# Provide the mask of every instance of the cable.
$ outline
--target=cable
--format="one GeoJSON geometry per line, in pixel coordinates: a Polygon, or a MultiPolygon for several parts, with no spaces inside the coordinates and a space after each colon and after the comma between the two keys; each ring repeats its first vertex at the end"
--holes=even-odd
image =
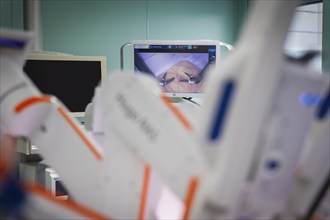
{"type": "Polygon", "coordinates": [[[122,45],[120,49],[120,70],[123,70],[124,68],[124,49],[126,46],[130,46],[132,44],[130,43],[126,43],[122,45]]]}
{"type": "Polygon", "coordinates": [[[230,51],[231,51],[235,48],[231,45],[223,42],[220,42],[220,46],[224,46],[225,47],[230,51]]]}
{"type": "Polygon", "coordinates": [[[323,184],[320,188],[309,209],[305,216],[304,220],[311,220],[317,209],[325,196],[327,191],[330,184],[330,172],[329,172],[327,177],[323,183],[323,184]]]}
{"type": "Polygon", "coordinates": [[[194,104],[199,106],[200,108],[201,106],[201,105],[194,101],[193,101],[191,97],[190,98],[184,97],[182,97],[183,99],[188,101],[194,104]]]}

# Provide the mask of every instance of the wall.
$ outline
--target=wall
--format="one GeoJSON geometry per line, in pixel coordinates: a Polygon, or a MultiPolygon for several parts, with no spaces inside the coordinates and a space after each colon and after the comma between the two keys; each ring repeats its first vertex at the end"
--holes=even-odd
{"type": "MultiPolygon", "coordinates": [[[[244,22],[246,12],[251,0],[210,0],[206,1],[200,0],[121,0],[96,0],[92,1],[80,0],[71,1],[61,0],[42,0],[42,16],[44,41],[43,45],[45,50],[57,51],[80,55],[105,55],[108,59],[108,70],[119,69],[119,49],[121,45],[133,39],[170,38],[194,39],[205,38],[214,38],[234,44],[239,36],[241,26],[244,22]]],[[[23,29],[24,25],[23,11],[24,7],[24,0],[0,0],[0,27],[23,29]]],[[[329,39],[329,24],[330,0],[323,0],[323,39],[329,39]]],[[[323,70],[330,71],[330,48],[328,40],[324,40],[322,48],[322,64],[323,70]]],[[[125,56],[126,65],[129,61],[129,51],[125,50],[125,56]]],[[[303,0],[309,2],[319,0],[303,0]]]]}
{"type": "Polygon", "coordinates": [[[23,0],[0,0],[0,26],[5,28],[14,29],[20,29],[22,30],[24,25],[23,22],[23,0]]]}
{"type": "Polygon", "coordinates": [[[322,36],[324,40],[323,41],[322,60],[322,66],[323,70],[328,72],[329,75],[330,73],[330,40],[329,42],[330,36],[330,0],[324,0],[323,3],[323,36],[322,36]]]}
{"type": "MultiPolygon", "coordinates": [[[[119,54],[121,45],[132,40],[145,39],[216,39],[233,44],[237,38],[241,23],[245,14],[247,0],[237,1],[223,0],[142,0],[72,1],[55,0],[57,1],[41,1],[43,40],[43,50],[62,52],[78,55],[98,55],[107,56],[108,66],[108,71],[112,71],[119,68],[119,54]]],[[[125,67],[129,69],[129,50],[125,48],[125,67]]]]}

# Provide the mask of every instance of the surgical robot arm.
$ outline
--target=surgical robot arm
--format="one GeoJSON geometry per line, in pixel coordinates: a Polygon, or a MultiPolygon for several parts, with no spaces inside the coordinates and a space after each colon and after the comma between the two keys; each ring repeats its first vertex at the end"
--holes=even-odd
{"type": "Polygon", "coordinates": [[[209,75],[208,84],[205,90],[205,99],[198,135],[203,144],[204,152],[213,165],[215,178],[213,192],[208,198],[214,208],[213,211],[205,212],[209,218],[222,218],[226,219],[247,218],[255,218],[270,219],[282,212],[285,208],[288,192],[291,188],[293,173],[301,152],[304,139],[315,119],[316,103],[311,103],[307,100],[327,97],[326,91],[329,86],[329,78],[315,71],[309,70],[304,66],[288,63],[283,57],[283,47],[294,9],[300,1],[256,1],[248,19],[240,39],[233,52],[223,63],[222,68],[209,75]]]}
{"type": "MultiPolygon", "coordinates": [[[[155,150],[148,153],[145,148],[141,157],[130,149],[120,130],[107,129],[104,135],[90,134],[85,131],[66,113],[66,109],[52,97],[42,95],[24,74],[22,70],[23,62],[18,63],[13,58],[19,57],[24,62],[24,55],[22,51],[28,43],[31,36],[24,34],[2,31],[1,36],[7,43],[3,45],[4,51],[1,55],[1,123],[10,135],[28,137],[38,148],[46,164],[55,169],[75,202],[95,211],[106,218],[113,217],[119,219],[126,218],[181,218],[187,211],[181,200],[186,200],[189,206],[196,187],[196,180],[202,172],[203,164],[197,151],[197,145],[181,122],[174,117],[173,110],[165,100],[165,98],[150,96],[150,88],[158,87],[157,82],[147,79],[122,74],[118,75],[114,74],[110,81],[101,89],[104,100],[112,100],[119,103],[118,107],[123,109],[124,114],[133,113],[129,101],[135,101],[134,96],[139,93],[142,97],[147,96],[147,102],[151,105],[156,102],[155,114],[151,117],[145,112],[138,124],[142,132],[135,136],[139,144],[148,143],[144,138],[149,138],[153,141],[160,139],[156,144],[155,150]],[[167,167],[168,160],[144,160],[155,154],[158,159],[157,148],[162,147],[166,155],[173,154],[180,144],[184,145],[172,166],[167,167]],[[122,88],[114,85],[132,84],[131,79],[137,86],[131,86],[132,90],[127,93],[123,93],[122,88]],[[151,130],[154,125],[163,122],[165,126],[156,132],[151,130]],[[12,43],[17,41],[22,42],[20,51],[13,49],[12,43]],[[175,207],[169,212],[162,211],[168,206],[168,198],[175,207]],[[148,83],[151,87],[143,88],[144,83],[148,83]],[[173,137],[165,131],[171,130],[173,137]],[[112,90],[116,96],[111,97],[112,90]],[[167,144],[171,147],[166,151],[167,144]],[[179,135],[181,141],[176,141],[179,135]],[[167,203],[162,202],[166,198],[167,203]],[[99,148],[99,143],[103,148],[99,148]]],[[[115,123],[120,117],[114,119],[107,114],[111,113],[111,102],[107,101],[102,104],[105,114],[107,128],[115,123]]],[[[182,119],[184,125],[189,129],[189,123],[182,119]]],[[[139,110],[144,110],[142,105],[138,105],[139,110]]],[[[119,124],[124,124],[126,115],[119,124]]]]}
{"type": "MultiPolygon", "coordinates": [[[[22,136],[30,139],[32,143],[38,146],[46,164],[56,169],[61,175],[61,177],[69,189],[74,199],[78,201],[90,201],[96,196],[92,189],[97,185],[98,178],[97,170],[100,170],[100,165],[103,158],[103,152],[96,142],[91,139],[68,114],[66,108],[53,97],[42,95],[22,71],[26,53],[30,50],[32,35],[30,34],[5,30],[1,30],[1,57],[0,61],[1,75],[0,99],[1,105],[1,125],[2,133],[18,137],[22,136]]],[[[84,204],[90,206],[88,202],[84,204]]]]}

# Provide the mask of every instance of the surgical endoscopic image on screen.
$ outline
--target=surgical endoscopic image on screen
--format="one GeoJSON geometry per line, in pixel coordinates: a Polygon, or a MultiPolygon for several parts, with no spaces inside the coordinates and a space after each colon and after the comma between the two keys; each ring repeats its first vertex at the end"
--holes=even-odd
{"type": "Polygon", "coordinates": [[[170,53],[166,52],[162,53],[146,52],[137,52],[134,57],[135,61],[135,71],[142,72],[149,74],[153,76],[158,80],[159,84],[162,88],[163,92],[170,93],[197,93],[201,92],[203,86],[204,80],[204,75],[210,65],[210,58],[209,53],[170,53]]]}

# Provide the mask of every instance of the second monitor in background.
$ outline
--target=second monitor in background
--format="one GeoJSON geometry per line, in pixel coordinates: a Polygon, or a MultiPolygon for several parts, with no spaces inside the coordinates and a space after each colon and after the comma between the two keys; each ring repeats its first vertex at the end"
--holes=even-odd
{"type": "Polygon", "coordinates": [[[84,117],[84,112],[86,107],[92,100],[95,88],[106,76],[106,57],[100,56],[86,56],[54,55],[30,55],[27,59],[24,70],[27,75],[42,93],[56,96],[69,110],[74,117],[84,117]]]}
{"type": "Polygon", "coordinates": [[[203,91],[203,86],[207,72],[216,67],[220,60],[220,42],[218,41],[199,40],[191,41],[166,41],[143,40],[139,41],[132,41],[131,44],[132,52],[131,50],[134,72],[148,74],[156,78],[164,93],[170,97],[192,97],[190,98],[200,97],[203,91]]]}

